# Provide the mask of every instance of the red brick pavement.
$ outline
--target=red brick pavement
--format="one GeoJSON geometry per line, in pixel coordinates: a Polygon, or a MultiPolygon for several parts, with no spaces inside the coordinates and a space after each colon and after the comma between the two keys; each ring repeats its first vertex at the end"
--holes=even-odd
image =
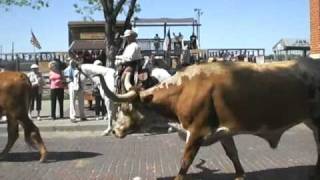
{"type": "MultiPolygon", "coordinates": [[[[121,140],[110,137],[100,137],[75,134],[85,132],[75,132],[64,135],[57,135],[43,134],[43,137],[50,151],[48,163],[42,164],[37,163],[38,153],[30,151],[21,138],[17,142],[8,158],[4,161],[0,161],[0,179],[17,180],[21,179],[76,180],[98,179],[117,180],[130,180],[136,177],[141,177],[143,180],[148,179],[168,180],[173,178],[178,171],[180,158],[182,154],[184,142],[180,141],[176,134],[165,134],[145,136],[146,135],[133,135],[121,140]]],[[[267,143],[263,140],[253,136],[236,136],[236,142],[242,163],[247,173],[248,180],[303,180],[308,178],[316,161],[316,148],[310,131],[303,126],[299,126],[285,134],[281,141],[279,148],[275,150],[270,149],[267,143]]],[[[233,168],[231,163],[226,157],[220,144],[218,143],[211,146],[201,148],[193,164],[188,173],[192,179],[215,179],[228,180],[233,178],[233,168]]],[[[0,136],[0,147],[5,146],[5,137],[0,136]]]]}

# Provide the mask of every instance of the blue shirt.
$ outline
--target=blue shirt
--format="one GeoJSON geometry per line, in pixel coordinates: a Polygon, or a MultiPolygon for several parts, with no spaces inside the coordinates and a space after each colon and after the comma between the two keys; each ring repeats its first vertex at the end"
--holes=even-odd
{"type": "Polygon", "coordinates": [[[70,66],[68,66],[64,71],[64,76],[69,78],[71,82],[72,81],[74,80],[75,73],[75,69],[70,66]]]}

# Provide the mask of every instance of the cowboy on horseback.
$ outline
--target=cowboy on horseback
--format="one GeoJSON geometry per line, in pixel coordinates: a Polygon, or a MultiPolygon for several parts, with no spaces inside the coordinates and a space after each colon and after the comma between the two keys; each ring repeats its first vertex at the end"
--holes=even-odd
{"type": "Polygon", "coordinates": [[[141,49],[137,42],[137,38],[138,34],[135,31],[127,29],[129,30],[125,30],[124,35],[120,37],[123,38],[125,42],[126,41],[127,41],[127,45],[124,50],[123,54],[121,55],[116,56],[116,59],[115,64],[118,70],[118,72],[117,83],[116,81],[118,91],[123,91],[122,86],[124,80],[124,76],[125,74],[130,72],[130,73],[134,74],[134,76],[130,78],[133,84],[137,84],[138,80],[138,71],[141,69],[143,61],[144,60],[141,53],[141,49]]]}

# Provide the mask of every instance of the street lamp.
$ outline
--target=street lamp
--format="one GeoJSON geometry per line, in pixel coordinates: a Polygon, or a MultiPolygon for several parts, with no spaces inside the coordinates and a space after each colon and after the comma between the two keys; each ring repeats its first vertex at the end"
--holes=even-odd
{"type": "Polygon", "coordinates": [[[200,49],[200,26],[199,28],[200,22],[200,18],[203,14],[203,11],[199,8],[195,8],[194,11],[196,13],[197,19],[197,30],[198,42],[198,46],[200,49]]]}

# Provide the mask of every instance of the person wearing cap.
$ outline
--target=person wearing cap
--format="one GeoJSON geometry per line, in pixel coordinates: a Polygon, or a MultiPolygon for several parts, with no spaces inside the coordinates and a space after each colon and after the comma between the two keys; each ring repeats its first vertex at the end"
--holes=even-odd
{"type": "Polygon", "coordinates": [[[137,34],[135,31],[131,30],[127,29],[129,30],[125,30],[124,35],[120,37],[127,41],[127,45],[122,55],[120,55],[116,56],[116,60],[115,63],[116,65],[120,65],[126,63],[131,62],[142,59],[141,49],[139,45],[138,46],[137,41],[136,39],[138,35],[137,34]]]}
{"type": "Polygon", "coordinates": [[[124,77],[125,72],[129,72],[131,71],[133,75],[135,76],[130,79],[133,80],[135,84],[136,82],[137,84],[137,73],[136,73],[142,65],[141,59],[142,61],[143,59],[141,52],[141,49],[137,42],[137,36],[138,36],[136,32],[128,29],[129,30],[125,30],[124,35],[120,37],[123,38],[126,42],[127,40],[127,45],[124,50],[123,54],[121,55],[116,56],[116,59],[115,64],[118,70],[117,76],[116,79],[116,83],[119,90],[121,86],[122,83],[123,85],[124,77]]]}
{"type": "Polygon", "coordinates": [[[84,99],[83,84],[80,78],[80,73],[78,69],[76,68],[77,64],[74,60],[69,58],[69,65],[64,71],[64,76],[66,77],[69,91],[69,109],[70,121],[74,123],[76,122],[76,100],[78,100],[78,107],[80,116],[80,120],[86,120],[84,110],[84,99]]]}
{"type": "Polygon", "coordinates": [[[34,111],[34,105],[36,100],[37,119],[37,120],[41,120],[40,115],[41,108],[42,94],[44,84],[44,80],[42,74],[39,70],[39,66],[36,64],[32,64],[30,68],[31,68],[32,72],[28,73],[28,77],[32,85],[32,89],[31,102],[30,114],[32,114],[33,109],[34,111]]]}

